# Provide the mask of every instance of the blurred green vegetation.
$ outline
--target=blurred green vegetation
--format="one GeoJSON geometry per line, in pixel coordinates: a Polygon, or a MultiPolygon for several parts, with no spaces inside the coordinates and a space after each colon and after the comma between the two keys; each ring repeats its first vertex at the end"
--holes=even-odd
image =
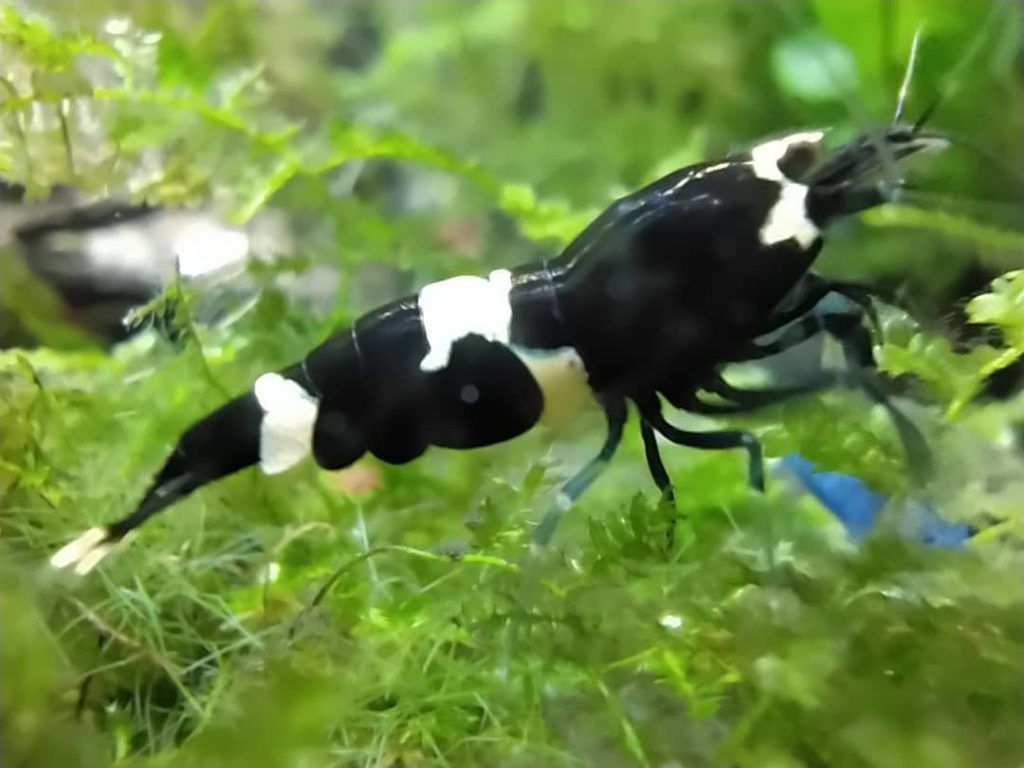
{"type": "MultiPolygon", "coordinates": [[[[41,198],[56,184],[170,205],[205,205],[238,223],[273,209],[286,215],[295,239],[294,259],[253,270],[260,297],[224,323],[195,322],[191,287],[169,288],[182,338],[174,342],[151,330],[107,351],[68,325],[10,248],[1,252],[0,301],[40,344],[0,353],[0,765],[18,766],[653,766],[1018,768],[1024,761],[1024,583],[1021,579],[1024,481],[1011,437],[1024,419],[1024,399],[979,400],[986,378],[1024,355],[1024,246],[1019,224],[1024,121],[1020,9],[1017,3],[945,0],[761,2],[562,0],[448,2],[6,2],[0,9],[0,174],[41,198]],[[741,457],[674,450],[668,458],[686,516],[667,549],[668,510],[656,506],[635,434],[606,476],[569,515],[551,551],[530,554],[527,533],[550,504],[554,485],[589,456],[597,436],[584,429],[553,444],[538,435],[468,455],[437,451],[404,468],[379,467],[380,485],[368,494],[346,494],[338,477],[306,465],[276,479],[248,471],[201,492],[155,521],[84,581],[48,572],[47,555],[84,527],[125,514],[181,429],[261,372],[293,360],[397,286],[524,261],[555,251],[613,198],[669,170],[791,128],[827,124],[841,137],[891,116],[913,32],[925,25],[909,116],[945,92],[934,123],[962,141],[914,175],[920,190],[833,233],[821,270],[886,285],[906,310],[885,311],[882,367],[909,376],[929,404],[916,414],[936,448],[940,473],[925,493],[948,518],[990,524],[964,551],[931,550],[880,532],[855,549],[814,501],[792,499],[777,482],[763,499],[748,494],[741,457]],[[326,315],[288,298],[275,279],[318,264],[340,271],[340,296],[326,315]],[[364,289],[375,268],[391,276],[376,293],[364,289]],[[395,173],[409,192],[394,200],[395,173]]],[[[911,491],[897,440],[884,416],[847,392],[745,418],[775,457],[796,449],[830,469],[853,473],[899,500],[911,491]]]]}

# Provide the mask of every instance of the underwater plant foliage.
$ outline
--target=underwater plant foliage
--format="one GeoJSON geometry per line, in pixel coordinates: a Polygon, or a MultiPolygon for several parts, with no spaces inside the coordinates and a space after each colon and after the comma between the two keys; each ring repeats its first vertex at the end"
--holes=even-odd
{"type": "Polygon", "coordinates": [[[240,228],[274,216],[288,222],[287,254],[250,265],[246,293],[221,297],[212,314],[203,284],[177,277],[131,318],[136,333],[113,346],[68,321],[51,289],[32,275],[8,240],[0,246],[0,680],[0,766],[323,766],[650,766],[1018,768],[1024,761],[1024,400],[1019,385],[994,397],[988,383],[1024,357],[1024,239],[1019,222],[1024,120],[1020,7],[1006,2],[696,2],[547,0],[456,2],[96,2],[9,2],[0,7],[0,175],[39,201],[56,185],[165,206],[203,206],[240,228]],[[875,349],[882,370],[906,382],[908,409],[935,449],[936,473],[924,488],[915,486],[891,422],[858,393],[839,390],[725,421],[755,431],[771,458],[798,453],[825,469],[855,476],[891,501],[875,531],[855,543],[821,503],[772,478],[764,497],[750,493],[739,452],[666,451],[681,515],[668,542],[674,510],[658,502],[633,428],[610,470],[569,513],[549,549],[533,551],[529,537],[563,481],[596,450],[599,418],[551,441],[542,433],[469,454],[437,450],[402,468],[366,460],[339,474],[305,464],[275,478],[249,470],[204,489],[154,520],[84,579],[49,570],[48,556],[84,529],[127,513],[183,428],[267,371],[293,361],[364,310],[428,281],[553,255],[611,200],[673,169],[796,127],[827,125],[846,135],[891,115],[913,33],[924,24],[919,63],[911,86],[911,117],[947,87],[933,124],[970,142],[915,170],[921,193],[869,213],[830,236],[821,271],[891,287],[875,349]],[[895,534],[901,501],[922,497],[945,518],[980,530],[961,548],[931,547],[895,534]],[[289,288],[323,268],[336,281],[329,301],[319,306],[289,288]]]}

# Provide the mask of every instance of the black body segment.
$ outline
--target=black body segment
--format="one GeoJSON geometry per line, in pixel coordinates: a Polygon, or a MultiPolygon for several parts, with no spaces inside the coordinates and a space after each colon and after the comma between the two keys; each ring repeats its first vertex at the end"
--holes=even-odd
{"type": "Polygon", "coordinates": [[[405,300],[365,315],[354,324],[351,331],[325,343],[306,358],[305,370],[322,398],[313,449],[317,462],[329,469],[348,465],[358,457],[354,435],[359,434],[363,448],[387,463],[402,464],[419,457],[429,445],[465,449],[507,441],[527,431],[536,423],[543,405],[540,390],[524,364],[507,346],[472,335],[454,342],[448,364],[437,372],[424,372],[419,367],[429,349],[415,300],[405,300]]]}
{"type": "Polygon", "coordinates": [[[441,371],[425,375],[424,419],[429,444],[451,448],[474,448],[507,441],[526,432],[536,424],[544,407],[541,390],[525,365],[507,346],[475,336],[470,336],[455,343],[450,364],[441,371]]]}
{"type": "Polygon", "coordinates": [[[111,538],[118,539],[173,502],[205,484],[259,462],[259,430],[262,412],[253,394],[246,394],[231,401],[196,423],[184,432],[164,466],[154,479],[142,502],[132,514],[110,525],[109,532],[111,538]],[[220,445],[220,450],[210,451],[209,445],[220,445]]]}
{"type": "Polygon", "coordinates": [[[512,310],[510,329],[510,343],[520,348],[541,351],[548,351],[577,346],[563,315],[556,282],[548,262],[524,265],[512,270],[512,287],[510,293],[510,303],[512,310]]]}
{"type": "Polygon", "coordinates": [[[659,390],[674,403],[694,384],[693,372],[705,370],[759,332],[764,319],[810,265],[820,248],[818,241],[806,250],[793,240],[757,249],[759,228],[779,196],[778,184],[754,177],[747,164],[729,163],[710,171],[706,165],[684,175],[672,175],[615,204],[606,215],[604,237],[588,231],[551,265],[563,316],[578,338],[577,345],[597,391],[613,391],[628,397],[647,390],[659,390]]]}

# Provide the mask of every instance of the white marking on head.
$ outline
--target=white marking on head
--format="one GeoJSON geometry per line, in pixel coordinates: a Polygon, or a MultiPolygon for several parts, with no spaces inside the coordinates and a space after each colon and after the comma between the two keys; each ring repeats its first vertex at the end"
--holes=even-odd
{"type": "Polygon", "coordinates": [[[528,369],[541,391],[543,398],[543,411],[537,423],[556,429],[567,427],[584,408],[594,402],[593,395],[588,382],[588,374],[582,359],[573,347],[563,347],[551,350],[537,350],[513,346],[513,351],[528,369]]]}
{"type": "Polygon", "coordinates": [[[312,451],[313,432],[318,412],[318,400],[296,382],[274,373],[267,373],[257,379],[254,386],[254,394],[264,413],[260,428],[260,467],[265,474],[276,474],[291,468],[312,451]]]}
{"type": "Polygon", "coordinates": [[[761,242],[765,245],[771,245],[794,238],[805,251],[819,237],[820,231],[816,224],[809,218],[806,205],[808,186],[796,183],[783,183],[779,199],[773,206],[759,232],[761,242]]]}
{"type": "Polygon", "coordinates": [[[779,164],[791,146],[798,144],[818,144],[824,136],[824,131],[807,131],[793,134],[765,142],[753,148],[750,152],[755,175],[761,178],[781,182],[792,182],[783,172],[779,164]]]}
{"type": "Polygon", "coordinates": [[[429,349],[420,364],[420,369],[425,372],[439,371],[449,363],[453,343],[471,334],[479,335],[490,341],[508,343],[512,313],[509,295],[511,288],[511,274],[507,269],[494,270],[487,278],[475,276],[458,276],[424,286],[418,297],[423,327],[429,349]]]}
{"type": "Polygon", "coordinates": [[[117,542],[108,540],[108,530],[102,527],[95,527],[88,530],[56,552],[50,559],[50,566],[56,569],[61,569],[74,565],[74,572],[78,575],[85,575],[95,567],[114,547],[117,542]]]}
{"type": "Polygon", "coordinates": [[[758,234],[763,245],[772,245],[794,238],[802,248],[807,249],[821,234],[816,224],[809,218],[806,207],[808,187],[792,180],[784,174],[779,164],[791,146],[798,144],[818,144],[825,134],[820,131],[798,133],[766,142],[751,149],[751,162],[754,174],[760,178],[776,182],[780,185],[780,197],[770,211],[758,234]]]}

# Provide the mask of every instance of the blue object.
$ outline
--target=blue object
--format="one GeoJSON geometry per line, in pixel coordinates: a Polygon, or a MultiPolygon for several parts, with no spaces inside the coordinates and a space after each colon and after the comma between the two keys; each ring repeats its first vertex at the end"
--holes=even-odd
{"type": "MultiPolygon", "coordinates": [[[[873,530],[889,500],[887,496],[873,491],[861,480],[853,476],[835,472],[817,472],[812,462],[796,453],[785,456],[780,463],[781,468],[792,476],[842,523],[851,539],[860,544],[873,530]]],[[[947,522],[929,504],[912,500],[907,503],[897,527],[899,534],[929,545],[954,548],[962,546],[974,533],[969,525],[947,522]]]]}

